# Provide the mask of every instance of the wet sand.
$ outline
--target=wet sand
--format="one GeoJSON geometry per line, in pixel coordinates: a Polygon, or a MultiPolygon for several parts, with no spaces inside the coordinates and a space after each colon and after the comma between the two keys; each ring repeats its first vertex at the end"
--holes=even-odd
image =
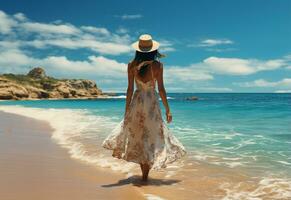
{"type": "Polygon", "coordinates": [[[289,195],[282,192],[290,191],[290,186],[280,180],[273,184],[263,185],[267,181],[260,183],[261,179],[252,178],[254,176],[243,170],[229,168],[191,160],[187,156],[170,166],[166,170],[158,171],[151,171],[149,181],[146,183],[141,182],[141,173],[138,167],[134,168],[129,174],[113,171],[108,168],[103,168],[89,164],[77,159],[72,159],[66,149],[62,148],[51,139],[51,134],[53,130],[47,122],[0,111],[0,200],[82,200],[133,199],[164,200],[221,199],[288,199],[289,195]]]}
{"type": "Polygon", "coordinates": [[[115,172],[107,168],[89,165],[76,159],[72,159],[66,149],[62,148],[51,139],[51,134],[53,130],[47,122],[0,111],[0,199],[11,200],[36,200],[40,199],[45,200],[64,200],[68,199],[73,200],[85,200],[126,199],[166,199],[171,200],[194,199],[207,199],[216,195],[223,196],[224,192],[218,189],[219,180],[214,179],[206,180],[210,173],[209,168],[197,165],[189,167],[188,172],[185,166],[182,170],[178,168],[170,168],[159,172],[155,171],[151,171],[149,181],[145,183],[141,181],[140,171],[137,166],[130,174],[126,174],[119,172],[115,172]]]}
{"type": "Polygon", "coordinates": [[[121,187],[104,187],[104,185],[113,183],[117,180],[123,179],[123,175],[106,170],[87,165],[70,158],[66,150],[60,147],[50,138],[52,130],[48,123],[12,114],[5,113],[0,111],[0,200],[82,200],[125,199],[145,199],[138,189],[129,185],[125,185],[121,187]]]}

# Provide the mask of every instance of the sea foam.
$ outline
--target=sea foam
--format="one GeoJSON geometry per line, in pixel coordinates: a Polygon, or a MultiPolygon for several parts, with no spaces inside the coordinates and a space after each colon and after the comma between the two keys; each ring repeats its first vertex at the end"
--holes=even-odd
{"type": "Polygon", "coordinates": [[[119,171],[126,173],[130,172],[135,167],[134,163],[130,163],[114,158],[109,154],[102,150],[101,143],[104,138],[117,123],[112,121],[110,117],[92,115],[86,109],[57,109],[49,108],[49,109],[18,106],[0,106],[0,110],[6,112],[45,121],[49,123],[54,130],[52,134],[52,139],[62,147],[67,149],[71,157],[96,166],[112,168],[112,170],[119,171]],[[89,144],[85,142],[90,140],[91,148],[88,148],[89,144]]]}
{"type": "Polygon", "coordinates": [[[224,200],[242,199],[255,200],[271,199],[282,200],[287,200],[291,199],[291,181],[290,179],[269,177],[264,177],[266,178],[262,178],[254,188],[249,188],[244,184],[248,184],[246,183],[242,183],[242,182],[234,185],[230,183],[225,183],[221,185],[221,189],[223,189],[226,193],[226,195],[221,199],[224,200]],[[248,189],[245,188],[247,187],[248,189]]]}

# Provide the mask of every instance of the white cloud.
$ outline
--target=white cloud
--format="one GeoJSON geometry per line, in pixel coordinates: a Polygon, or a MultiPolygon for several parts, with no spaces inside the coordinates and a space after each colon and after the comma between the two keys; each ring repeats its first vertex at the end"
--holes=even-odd
{"type": "Polygon", "coordinates": [[[291,90],[276,90],[275,93],[291,93],[291,90]]]}
{"type": "Polygon", "coordinates": [[[287,88],[291,88],[291,78],[284,78],[284,79],[277,81],[267,81],[263,79],[259,79],[251,82],[235,83],[235,84],[240,86],[243,87],[276,87],[287,88]]]}
{"type": "Polygon", "coordinates": [[[208,39],[201,41],[199,46],[204,47],[210,47],[219,45],[228,44],[233,44],[234,42],[228,39],[208,39]]]}
{"type": "Polygon", "coordinates": [[[44,48],[48,48],[55,47],[67,49],[77,49],[84,48],[98,53],[116,55],[129,53],[131,51],[130,44],[132,39],[126,32],[118,32],[114,33],[103,27],[83,26],[78,27],[68,23],[65,23],[59,20],[49,23],[45,23],[35,22],[29,19],[24,14],[20,13],[12,15],[8,15],[4,12],[0,10],[0,33],[7,35],[1,37],[0,47],[6,46],[10,43],[18,44],[19,48],[25,47],[44,48]]]}
{"type": "Polygon", "coordinates": [[[2,51],[6,50],[18,48],[20,46],[20,42],[18,41],[0,41],[0,50],[4,50],[2,51]]]}
{"type": "Polygon", "coordinates": [[[171,52],[177,50],[173,47],[173,43],[171,41],[165,40],[161,40],[160,42],[159,40],[160,46],[160,48],[159,48],[161,52],[171,52]]]}
{"type": "Polygon", "coordinates": [[[236,48],[220,48],[214,47],[216,48],[205,48],[206,51],[213,52],[218,52],[216,53],[225,52],[235,51],[238,49],[236,48]]]}
{"type": "Polygon", "coordinates": [[[16,19],[20,21],[27,21],[28,20],[24,14],[22,13],[17,13],[13,15],[15,19],[16,19]]]}
{"type": "Polygon", "coordinates": [[[116,33],[120,34],[124,34],[129,33],[129,30],[123,27],[121,27],[117,29],[116,33]]]}
{"type": "Polygon", "coordinates": [[[12,27],[16,25],[16,21],[12,18],[10,17],[4,12],[0,10],[0,35],[1,33],[4,34],[8,34],[12,31],[12,27]]]}
{"type": "Polygon", "coordinates": [[[101,42],[94,39],[88,39],[78,38],[74,39],[70,38],[65,38],[63,39],[43,40],[37,40],[26,42],[25,42],[27,46],[32,46],[38,48],[47,48],[51,46],[60,47],[58,48],[74,49],[87,48],[93,51],[105,54],[117,55],[123,53],[127,53],[131,51],[130,46],[125,45],[111,42],[101,42]]]}
{"type": "Polygon", "coordinates": [[[187,67],[175,66],[171,66],[167,67],[164,73],[165,73],[165,80],[166,78],[168,82],[178,81],[177,80],[186,82],[191,81],[197,81],[212,80],[213,78],[213,76],[209,73],[206,71],[202,71],[204,70],[197,69],[195,65],[192,65],[187,67]]]}
{"type": "Polygon", "coordinates": [[[79,34],[80,32],[80,30],[72,25],[68,24],[51,24],[32,22],[25,22],[20,25],[25,31],[29,32],[33,32],[47,34],[69,34],[67,35],[79,34]]]}
{"type": "MultiPolygon", "coordinates": [[[[196,83],[199,81],[210,81],[214,79],[216,74],[227,75],[232,75],[243,76],[252,74],[256,73],[260,71],[273,70],[280,68],[285,67],[287,64],[286,60],[282,59],[266,60],[248,59],[232,58],[226,58],[210,57],[205,59],[201,62],[191,64],[187,66],[165,66],[165,75],[164,76],[168,84],[172,87],[179,82],[179,84],[184,84],[188,85],[194,82],[196,83]]],[[[285,79],[278,83],[271,83],[259,80],[254,83],[249,83],[235,84],[244,87],[250,86],[255,84],[259,86],[267,85],[282,85],[287,84],[289,80],[285,79]]],[[[226,87],[196,87],[192,90],[208,91],[217,92],[231,92],[233,89],[226,87]]]]}
{"type": "Polygon", "coordinates": [[[209,57],[203,61],[203,64],[208,68],[210,72],[219,74],[236,75],[246,75],[253,74],[260,71],[266,71],[273,70],[277,69],[286,65],[286,62],[282,59],[268,60],[264,61],[264,60],[251,59],[229,58],[228,58],[209,57]]]}
{"type": "Polygon", "coordinates": [[[121,19],[125,20],[138,19],[144,17],[140,14],[125,14],[118,17],[122,18],[121,19]]]}
{"type": "Polygon", "coordinates": [[[102,28],[90,26],[81,26],[81,29],[85,30],[85,31],[97,34],[106,35],[104,36],[109,36],[110,34],[110,33],[106,28],[102,28]]]}
{"type": "Polygon", "coordinates": [[[284,56],[284,59],[291,61],[291,54],[289,55],[284,56]]]}
{"type": "MultiPolygon", "coordinates": [[[[215,74],[230,75],[246,75],[253,74],[260,71],[269,70],[273,70],[277,69],[286,65],[285,61],[282,59],[262,61],[262,60],[247,59],[231,58],[227,58],[209,57],[198,63],[194,63],[188,66],[168,66],[165,71],[165,77],[169,83],[173,83],[177,81],[181,81],[186,83],[188,82],[213,80],[215,74]]],[[[225,89],[221,89],[227,92],[231,90],[225,89]]],[[[214,88],[212,87],[212,88],[214,92],[214,88]]]]}
{"type": "MultiPolygon", "coordinates": [[[[16,68],[20,68],[31,65],[33,63],[37,61],[33,58],[27,55],[23,52],[18,49],[8,49],[10,50],[2,51],[0,53],[0,65],[1,69],[5,68],[7,69],[11,67],[16,68]]],[[[4,71],[6,71],[5,69],[4,71]]],[[[12,72],[11,70],[10,72],[12,72]]]]}
{"type": "Polygon", "coordinates": [[[90,56],[89,55],[88,60],[78,61],[79,60],[75,61],[70,60],[64,56],[59,57],[55,56],[51,56],[41,60],[39,62],[46,66],[60,70],[64,70],[65,71],[67,70],[77,72],[96,73],[96,76],[105,76],[116,77],[125,76],[126,70],[126,64],[117,62],[116,60],[112,60],[102,56],[90,56]]]}
{"type": "Polygon", "coordinates": [[[220,45],[227,45],[234,44],[234,42],[232,40],[228,39],[206,39],[201,41],[197,44],[189,44],[188,47],[212,47],[220,45]]]}
{"type": "Polygon", "coordinates": [[[203,91],[208,92],[230,92],[234,91],[230,88],[224,87],[201,87],[197,89],[203,91]]]}
{"type": "Polygon", "coordinates": [[[234,75],[241,76],[248,75],[256,73],[260,71],[268,71],[277,69],[286,66],[286,62],[284,59],[264,60],[250,59],[230,58],[226,58],[210,57],[205,59],[201,62],[191,64],[187,66],[167,66],[165,72],[165,77],[168,82],[179,80],[185,82],[194,81],[198,81],[213,80],[215,74],[228,75],[234,75]]]}
{"type": "Polygon", "coordinates": [[[96,73],[95,76],[104,78],[105,76],[117,78],[124,77],[126,74],[127,66],[125,63],[121,63],[115,60],[107,58],[103,56],[90,56],[85,60],[71,60],[64,56],[50,56],[42,58],[38,58],[28,55],[27,53],[17,49],[12,50],[4,51],[0,53],[0,61],[1,71],[6,72],[12,72],[12,68],[14,73],[26,73],[28,68],[38,66],[44,66],[48,71],[59,72],[81,73],[85,74],[96,73]]]}

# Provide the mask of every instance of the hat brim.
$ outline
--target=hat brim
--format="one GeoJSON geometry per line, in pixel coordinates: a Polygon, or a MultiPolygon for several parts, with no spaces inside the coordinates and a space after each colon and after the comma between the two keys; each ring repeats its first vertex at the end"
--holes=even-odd
{"type": "Polygon", "coordinates": [[[160,45],[157,41],[153,40],[152,39],[153,44],[151,48],[149,49],[144,50],[146,49],[140,49],[139,46],[139,41],[134,42],[131,46],[137,51],[142,52],[150,52],[154,51],[158,49],[160,45]]]}

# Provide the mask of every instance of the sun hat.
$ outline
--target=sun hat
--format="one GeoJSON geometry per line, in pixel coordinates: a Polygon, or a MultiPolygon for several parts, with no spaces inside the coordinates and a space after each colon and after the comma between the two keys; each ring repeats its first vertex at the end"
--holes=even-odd
{"type": "Polygon", "coordinates": [[[150,52],[154,51],[158,49],[160,45],[157,41],[153,40],[151,35],[147,34],[144,34],[139,37],[139,40],[133,43],[132,46],[136,51],[143,52],[150,52]]]}

